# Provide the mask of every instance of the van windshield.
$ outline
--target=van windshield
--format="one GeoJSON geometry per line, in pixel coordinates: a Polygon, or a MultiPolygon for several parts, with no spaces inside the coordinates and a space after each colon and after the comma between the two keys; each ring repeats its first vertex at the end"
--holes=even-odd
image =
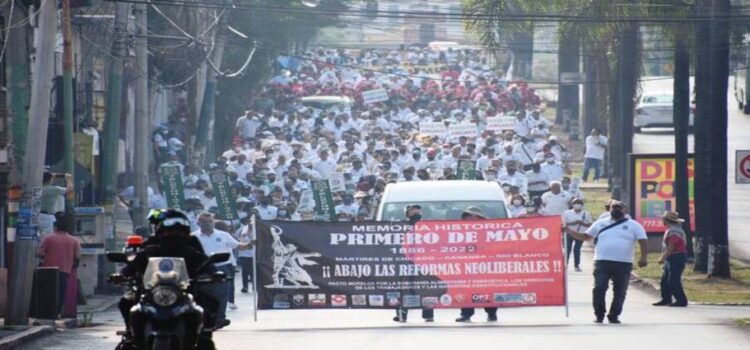
{"type": "Polygon", "coordinates": [[[492,219],[503,218],[508,218],[504,202],[500,201],[452,201],[448,202],[434,201],[425,201],[423,202],[397,203],[386,203],[383,209],[382,221],[405,221],[404,211],[406,206],[410,204],[417,204],[421,206],[422,210],[422,220],[460,220],[462,211],[469,206],[476,206],[482,209],[488,218],[492,219]]]}

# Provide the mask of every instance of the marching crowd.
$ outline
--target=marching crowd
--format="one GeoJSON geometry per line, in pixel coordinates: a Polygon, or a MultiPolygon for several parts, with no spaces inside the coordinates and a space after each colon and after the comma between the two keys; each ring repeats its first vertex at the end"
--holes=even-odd
{"type": "MultiPolygon", "coordinates": [[[[338,221],[365,221],[374,219],[376,207],[387,184],[397,182],[455,180],[459,175],[459,164],[471,163],[474,179],[497,182],[506,194],[512,217],[552,215],[561,216],[567,237],[567,255],[574,253],[574,268],[580,272],[580,248],[598,221],[585,209],[579,179],[571,177],[571,152],[551,130],[553,123],[542,115],[545,107],[533,88],[522,82],[506,80],[503,72],[489,69],[487,57],[478,51],[464,50],[449,51],[411,50],[407,52],[370,50],[357,52],[318,49],[297,58],[282,57],[277,60],[283,70],[252,98],[245,113],[237,118],[232,145],[204,170],[187,160],[185,119],[175,115],[153,133],[156,164],[178,166],[182,174],[185,201],[182,209],[188,213],[195,234],[204,244],[207,253],[238,248],[238,261],[226,262],[226,273],[233,274],[237,265],[242,266],[242,292],[248,292],[248,283],[252,279],[253,239],[247,220],[253,215],[262,220],[313,220],[315,208],[311,180],[335,180],[341,185],[331,189],[338,221]],[[218,171],[227,173],[241,225],[233,227],[231,223],[214,218],[219,209],[209,174],[218,171]],[[488,129],[489,120],[498,117],[513,121],[503,129],[488,129]],[[450,126],[459,124],[475,126],[476,132],[454,133],[450,126]],[[442,125],[444,129],[425,131],[427,123],[442,125]]],[[[608,140],[594,128],[585,141],[583,181],[593,170],[595,182],[601,175],[601,166],[608,140]]],[[[149,205],[153,208],[167,207],[159,190],[149,191],[149,205]]],[[[225,303],[235,309],[233,286],[230,282],[225,303]]],[[[625,206],[617,201],[612,208],[625,206]]],[[[462,320],[471,317],[462,311],[462,320]]],[[[126,190],[121,197],[133,195],[126,190]]],[[[596,226],[596,231],[609,229],[596,226]]],[[[405,320],[405,313],[396,317],[405,320]]]]}

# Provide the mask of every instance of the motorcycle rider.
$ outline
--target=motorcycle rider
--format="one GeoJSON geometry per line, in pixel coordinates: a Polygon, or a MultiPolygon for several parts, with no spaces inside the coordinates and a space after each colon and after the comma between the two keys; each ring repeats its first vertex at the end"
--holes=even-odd
{"type": "MultiPolygon", "coordinates": [[[[208,258],[203,251],[199,241],[190,236],[190,223],[186,215],[179,210],[170,209],[153,212],[149,216],[149,221],[155,226],[155,235],[151,236],[142,246],[133,259],[120,272],[121,278],[139,278],[145,271],[150,257],[179,257],[184,259],[189,276],[192,280],[200,274],[214,274],[216,271],[213,264],[206,264],[208,258]]],[[[132,340],[129,318],[131,308],[138,302],[137,298],[124,296],[120,301],[118,306],[125,322],[127,331],[117,349],[134,349],[135,345],[132,340]]],[[[204,329],[213,328],[218,307],[218,302],[213,298],[198,291],[194,293],[195,300],[204,310],[204,329]]],[[[197,349],[215,349],[209,336],[203,336],[199,339],[197,349]]]]}

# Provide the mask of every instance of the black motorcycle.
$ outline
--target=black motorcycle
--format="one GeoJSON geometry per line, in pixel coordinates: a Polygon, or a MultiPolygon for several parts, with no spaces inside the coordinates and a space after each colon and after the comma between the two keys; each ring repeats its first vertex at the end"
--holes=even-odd
{"type": "MultiPolygon", "coordinates": [[[[204,308],[196,301],[197,289],[200,285],[210,284],[224,281],[226,277],[220,273],[209,276],[203,276],[190,280],[184,259],[175,257],[150,257],[144,275],[127,278],[117,274],[110,276],[110,282],[127,286],[124,298],[134,298],[134,306],[129,310],[130,330],[120,333],[130,338],[127,342],[132,349],[164,350],[191,350],[213,348],[213,343],[210,339],[214,329],[204,326],[204,308]]],[[[224,262],[230,259],[229,253],[220,253],[211,256],[198,271],[209,264],[224,262]]],[[[107,259],[113,262],[128,263],[128,254],[118,252],[107,252],[107,259]]]]}

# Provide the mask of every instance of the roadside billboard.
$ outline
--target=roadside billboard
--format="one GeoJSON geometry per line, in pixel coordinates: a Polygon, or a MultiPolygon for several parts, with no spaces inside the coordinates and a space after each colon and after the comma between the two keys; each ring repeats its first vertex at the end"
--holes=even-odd
{"type": "MultiPolygon", "coordinates": [[[[664,211],[677,211],[675,192],[675,185],[676,175],[674,154],[630,154],[630,172],[629,176],[631,193],[630,204],[630,215],[637,221],[642,224],[648,233],[661,234],[667,229],[662,223],[661,216],[664,211]]],[[[688,185],[691,225],[691,229],[695,231],[694,202],[694,158],[692,154],[688,157],[688,185]]]]}

